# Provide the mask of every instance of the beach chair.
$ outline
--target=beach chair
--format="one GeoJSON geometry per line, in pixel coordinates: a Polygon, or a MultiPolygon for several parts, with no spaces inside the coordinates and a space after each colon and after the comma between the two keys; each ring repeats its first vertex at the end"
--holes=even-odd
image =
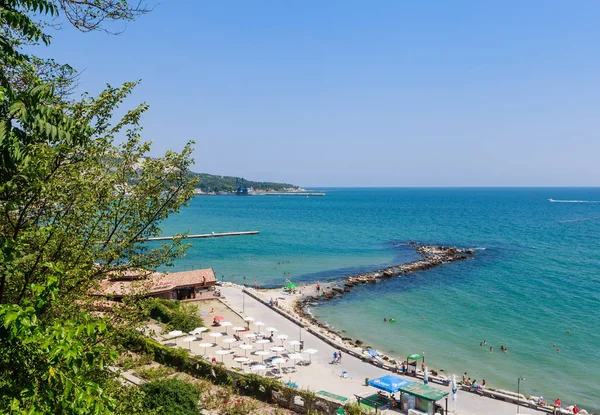
{"type": "Polygon", "coordinates": [[[348,374],[347,371],[342,371],[341,376],[343,378],[348,378],[348,374]]]}

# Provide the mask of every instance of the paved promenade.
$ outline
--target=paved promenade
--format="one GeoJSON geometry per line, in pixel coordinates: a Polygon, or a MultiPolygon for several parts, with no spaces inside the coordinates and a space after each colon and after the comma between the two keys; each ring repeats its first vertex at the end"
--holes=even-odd
{"type": "MultiPolygon", "coordinates": [[[[313,348],[319,351],[312,356],[312,366],[303,367],[298,372],[284,376],[285,381],[289,380],[297,383],[300,388],[308,388],[314,391],[322,390],[349,398],[354,401],[354,394],[363,395],[375,393],[377,389],[363,385],[365,378],[376,378],[391,373],[345,353],[340,364],[331,364],[335,349],[320,339],[306,331],[260,302],[245,294],[237,287],[222,287],[221,290],[225,297],[225,302],[235,311],[244,316],[251,316],[256,320],[278,329],[277,334],[287,334],[290,340],[303,340],[305,349],[313,348]],[[348,378],[342,378],[342,371],[347,371],[348,378]]],[[[484,414],[503,415],[514,415],[517,409],[515,405],[493,399],[481,397],[471,393],[459,391],[456,406],[456,414],[463,415],[480,415],[484,414]]],[[[546,413],[526,408],[521,408],[521,414],[544,414],[546,413]]],[[[448,400],[448,408],[451,414],[455,405],[450,394],[448,400]]],[[[436,388],[450,392],[450,388],[441,385],[431,384],[436,388]]],[[[384,411],[389,414],[398,413],[393,411],[384,411]]],[[[422,381],[410,377],[409,380],[422,381]]],[[[438,402],[444,406],[443,401],[438,402]]]]}

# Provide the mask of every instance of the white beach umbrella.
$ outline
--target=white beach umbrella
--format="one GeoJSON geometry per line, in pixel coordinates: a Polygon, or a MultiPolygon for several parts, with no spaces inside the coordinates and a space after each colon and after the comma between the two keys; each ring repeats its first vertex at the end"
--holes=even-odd
{"type": "Polygon", "coordinates": [[[187,337],[181,340],[184,342],[188,342],[189,344],[189,350],[191,350],[191,342],[195,341],[197,338],[192,336],[191,337],[187,337]]]}
{"type": "Polygon", "coordinates": [[[268,332],[277,332],[279,331],[275,328],[271,327],[267,327],[265,330],[268,332]]]}
{"type": "Polygon", "coordinates": [[[234,358],[234,362],[235,361],[240,363],[240,369],[242,368],[243,364],[244,363],[250,361],[250,359],[246,357],[236,357],[238,358],[234,358]]]}
{"type": "Polygon", "coordinates": [[[209,336],[215,338],[215,342],[216,340],[216,339],[223,336],[223,334],[219,332],[212,332],[208,333],[209,336]]]}
{"type": "Polygon", "coordinates": [[[317,350],[313,349],[307,349],[302,352],[303,353],[309,354],[309,360],[311,363],[312,355],[318,352],[317,350]]]}
{"type": "Polygon", "coordinates": [[[255,348],[251,345],[245,344],[243,344],[239,346],[239,348],[244,350],[245,352],[245,356],[247,356],[247,351],[252,349],[255,348]]]}
{"type": "Polygon", "coordinates": [[[285,348],[281,346],[275,346],[270,348],[271,351],[278,352],[285,351],[285,348]]]}
{"type": "Polygon", "coordinates": [[[258,327],[263,326],[265,326],[265,323],[258,321],[253,323],[255,324],[254,325],[258,327]]]}
{"type": "Polygon", "coordinates": [[[261,356],[263,361],[264,361],[264,356],[266,356],[272,354],[268,351],[263,350],[259,351],[256,351],[255,354],[261,356]]]}
{"type": "Polygon", "coordinates": [[[264,345],[271,342],[269,341],[271,340],[265,339],[262,339],[258,340],[254,343],[261,344],[263,345],[263,351],[264,349],[264,345]]]}
{"type": "Polygon", "coordinates": [[[232,328],[234,329],[232,330],[237,331],[245,331],[246,329],[245,327],[241,327],[237,326],[232,328]]]}
{"type": "Polygon", "coordinates": [[[285,339],[286,341],[288,337],[289,336],[285,334],[281,334],[275,337],[280,340],[281,340],[281,344],[283,347],[283,343],[285,339]]]}
{"type": "Polygon", "coordinates": [[[244,318],[244,321],[251,322],[255,320],[253,317],[248,317],[244,318]]]}
{"type": "Polygon", "coordinates": [[[169,332],[167,335],[172,338],[175,337],[182,336],[184,333],[180,330],[176,330],[169,332]]]}
{"type": "Polygon", "coordinates": [[[424,370],[423,381],[423,382],[426,386],[428,383],[428,367],[426,366],[424,370]]]}
{"type": "Polygon", "coordinates": [[[197,327],[188,334],[195,335],[200,335],[200,339],[202,339],[202,333],[208,330],[208,328],[204,327],[197,327]]]}
{"type": "Polygon", "coordinates": [[[250,370],[254,372],[256,372],[267,369],[268,368],[264,365],[259,364],[251,366],[250,370]]]}
{"type": "Polygon", "coordinates": [[[215,351],[215,354],[223,356],[222,357],[222,361],[223,363],[223,359],[224,355],[230,354],[232,352],[229,350],[219,350],[215,351]]]}
{"type": "Polygon", "coordinates": [[[231,348],[231,344],[237,341],[235,338],[226,338],[221,341],[224,343],[225,343],[229,344],[229,348],[231,348]]]}
{"type": "Polygon", "coordinates": [[[294,361],[294,366],[296,365],[296,361],[298,360],[302,360],[303,358],[301,354],[297,353],[291,353],[293,354],[289,354],[288,357],[289,359],[294,361]]]}
{"type": "Polygon", "coordinates": [[[227,321],[223,322],[221,322],[220,325],[226,328],[226,332],[228,335],[228,327],[232,326],[233,324],[231,322],[227,321]]]}
{"type": "Polygon", "coordinates": [[[204,355],[206,355],[206,349],[209,347],[214,347],[214,344],[212,343],[201,343],[197,346],[204,348],[204,355]]]}
{"type": "Polygon", "coordinates": [[[279,365],[279,371],[281,374],[281,364],[285,363],[286,361],[286,359],[279,357],[271,360],[271,363],[279,365]]]}
{"type": "Polygon", "coordinates": [[[301,344],[301,342],[296,340],[292,340],[288,342],[288,344],[294,347],[294,351],[296,350],[296,346],[302,345],[301,344]]]}

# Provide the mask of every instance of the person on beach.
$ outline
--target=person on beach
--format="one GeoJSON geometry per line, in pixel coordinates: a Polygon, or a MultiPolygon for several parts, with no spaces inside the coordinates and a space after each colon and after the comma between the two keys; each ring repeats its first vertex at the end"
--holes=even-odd
{"type": "Polygon", "coordinates": [[[470,377],[466,380],[465,384],[468,386],[471,386],[472,384],[471,378],[470,377]]]}
{"type": "Polygon", "coordinates": [[[557,398],[554,403],[554,410],[553,414],[556,415],[560,409],[561,407],[561,402],[560,398],[557,398]]]}
{"type": "Polygon", "coordinates": [[[485,379],[483,379],[481,385],[480,384],[482,390],[483,389],[484,389],[486,385],[486,383],[485,379]]]}
{"type": "Polygon", "coordinates": [[[478,389],[479,388],[479,384],[478,386],[477,382],[475,378],[471,383],[471,387],[474,389],[478,389]]]}
{"type": "Polygon", "coordinates": [[[338,363],[341,363],[342,357],[342,351],[340,350],[338,350],[338,363]]]}
{"type": "Polygon", "coordinates": [[[334,364],[337,363],[338,356],[337,351],[334,351],[333,355],[333,359],[332,363],[334,364]]]}
{"type": "Polygon", "coordinates": [[[573,414],[577,414],[579,413],[579,409],[576,404],[573,407],[572,412],[573,410],[573,414]]]}
{"type": "Polygon", "coordinates": [[[463,377],[462,375],[462,380],[463,384],[466,384],[467,378],[467,372],[464,372],[463,377]]]}
{"type": "Polygon", "coordinates": [[[318,294],[320,291],[320,284],[318,281],[316,284],[316,290],[318,294]]]}

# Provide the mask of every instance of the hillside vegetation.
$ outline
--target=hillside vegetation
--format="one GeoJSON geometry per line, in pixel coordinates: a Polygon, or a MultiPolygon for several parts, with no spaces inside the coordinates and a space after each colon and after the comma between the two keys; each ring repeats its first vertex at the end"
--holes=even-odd
{"type": "MultiPolygon", "coordinates": [[[[236,178],[231,176],[221,176],[202,173],[193,173],[199,178],[199,182],[196,187],[198,189],[205,193],[212,193],[235,192],[236,188],[236,178]]],[[[248,188],[252,187],[254,190],[269,191],[280,191],[291,188],[295,189],[299,189],[299,186],[284,183],[264,182],[252,181],[246,180],[245,184],[248,188]]]]}

